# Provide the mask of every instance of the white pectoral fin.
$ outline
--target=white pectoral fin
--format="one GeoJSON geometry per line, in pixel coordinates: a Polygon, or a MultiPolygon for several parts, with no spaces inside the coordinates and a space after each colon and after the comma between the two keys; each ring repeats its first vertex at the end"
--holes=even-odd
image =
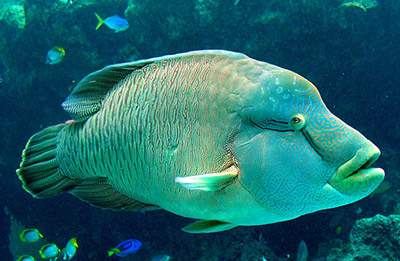
{"type": "Polygon", "coordinates": [[[215,220],[200,220],[192,223],[182,228],[183,231],[189,233],[193,233],[197,234],[202,233],[212,233],[224,231],[237,227],[237,225],[221,221],[215,220]]]}
{"type": "Polygon", "coordinates": [[[227,169],[221,172],[216,173],[212,173],[200,175],[184,177],[176,177],[175,182],[179,184],[185,188],[192,190],[213,191],[217,191],[222,189],[232,183],[237,176],[238,176],[239,172],[238,168],[236,166],[232,166],[227,169]]]}

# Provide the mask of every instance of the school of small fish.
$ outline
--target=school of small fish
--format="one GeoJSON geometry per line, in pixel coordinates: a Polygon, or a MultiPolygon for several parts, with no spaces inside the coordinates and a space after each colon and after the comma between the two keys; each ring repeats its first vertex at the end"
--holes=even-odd
{"type": "MultiPolygon", "coordinates": [[[[39,256],[41,259],[53,261],[57,260],[68,261],[73,259],[76,255],[78,247],[78,242],[76,238],[71,238],[66,244],[64,248],[60,249],[55,243],[51,243],[45,244],[41,246],[37,253],[31,253],[22,255],[17,258],[17,261],[34,261],[36,260],[35,256],[39,256]]],[[[20,232],[19,237],[20,241],[24,243],[33,243],[40,242],[40,240],[44,239],[44,235],[36,228],[26,228],[20,232]]]]}

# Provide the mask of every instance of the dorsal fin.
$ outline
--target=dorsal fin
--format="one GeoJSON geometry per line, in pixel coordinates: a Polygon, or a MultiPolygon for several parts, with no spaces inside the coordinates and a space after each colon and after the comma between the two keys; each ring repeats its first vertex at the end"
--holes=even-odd
{"type": "Polygon", "coordinates": [[[217,56],[226,57],[232,59],[239,59],[248,58],[244,54],[221,50],[202,50],[200,51],[195,51],[173,55],[169,55],[132,62],[117,64],[108,66],[98,71],[92,73],[88,75],[79,82],[72,92],[63,103],[62,106],[71,116],[75,121],[84,121],[100,110],[102,102],[107,93],[115,87],[117,83],[124,79],[128,75],[134,71],[141,69],[146,66],[153,63],[157,63],[168,60],[188,58],[189,61],[192,57],[217,56]]]}
{"type": "Polygon", "coordinates": [[[75,87],[72,92],[62,104],[63,109],[68,112],[73,119],[79,121],[84,121],[98,111],[101,107],[101,103],[104,97],[114,86],[128,75],[134,71],[142,68],[151,63],[151,60],[141,60],[143,61],[118,64],[105,67],[102,69],[92,73],[83,78],[75,87]]]}

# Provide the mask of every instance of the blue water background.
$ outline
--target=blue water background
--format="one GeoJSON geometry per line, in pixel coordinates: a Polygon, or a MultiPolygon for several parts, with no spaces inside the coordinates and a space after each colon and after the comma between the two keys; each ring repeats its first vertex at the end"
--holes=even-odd
{"type": "MultiPolygon", "coordinates": [[[[116,34],[105,28],[95,32],[96,21],[94,11],[104,16],[124,13],[127,1],[104,1],[72,11],[68,8],[52,13],[52,1],[26,1],[27,25],[22,32],[0,21],[0,76],[5,80],[0,85],[0,169],[1,209],[6,205],[16,218],[28,226],[38,227],[47,237],[61,244],[76,235],[80,241],[79,260],[104,260],[107,249],[127,238],[135,237],[143,241],[145,247],[131,260],[143,260],[161,252],[169,253],[178,260],[192,260],[209,255],[220,258],[214,260],[236,260],[244,246],[259,241],[263,242],[279,256],[293,256],[301,239],[306,241],[311,254],[315,254],[320,244],[336,237],[345,239],[355,219],[380,213],[389,214],[393,208],[383,206],[379,195],[345,207],[320,212],[282,223],[248,228],[240,228],[219,234],[194,236],[180,231],[190,220],[161,211],[145,213],[112,212],[93,208],[69,195],[48,199],[36,200],[22,190],[15,174],[25,142],[35,132],[49,125],[65,121],[69,117],[59,106],[76,82],[89,73],[111,63],[200,49],[224,49],[242,52],[254,58],[288,68],[310,79],[318,88],[325,102],[332,112],[376,143],[384,153],[378,164],[386,169],[388,179],[394,188],[399,187],[395,174],[399,172],[393,155],[399,155],[400,128],[400,55],[400,2],[393,0],[380,1],[379,6],[366,12],[350,11],[342,15],[337,9],[340,1],[311,1],[314,5],[300,4],[304,1],[289,1],[285,4],[265,0],[241,1],[236,5],[228,0],[213,1],[211,21],[199,15],[194,1],[173,0],[169,1],[140,1],[138,14],[128,17],[130,28],[125,32],[116,34]],[[45,65],[45,53],[56,44],[67,48],[66,60],[56,66],[45,65]],[[266,10],[275,10],[283,16],[265,25],[254,21],[266,10]],[[341,224],[345,232],[339,235],[326,223],[339,214],[346,215],[341,224]],[[362,214],[356,214],[356,208],[362,208],[362,214]]],[[[12,260],[8,248],[9,220],[2,212],[0,217],[0,260],[12,260]]]]}

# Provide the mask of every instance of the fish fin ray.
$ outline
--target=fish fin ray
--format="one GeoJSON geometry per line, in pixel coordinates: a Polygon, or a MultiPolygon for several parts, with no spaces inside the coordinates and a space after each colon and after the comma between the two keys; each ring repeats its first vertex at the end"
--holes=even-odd
{"type": "Polygon", "coordinates": [[[104,20],[96,13],[95,12],[96,19],[97,17],[98,22],[96,26],[96,30],[97,30],[104,24],[104,20]]]}
{"type": "Polygon", "coordinates": [[[97,112],[101,107],[102,102],[107,93],[111,91],[116,85],[128,75],[134,71],[142,68],[152,62],[151,61],[147,62],[140,62],[142,63],[134,62],[111,65],[90,74],[83,78],[75,87],[71,93],[63,103],[62,106],[71,116],[75,121],[83,121],[89,118],[97,112]]]}
{"type": "Polygon", "coordinates": [[[97,207],[108,208],[118,210],[152,210],[157,208],[152,205],[146,204],[130,198],[114,190],[107,182],[107,178],[103,177],[99,177],[80,179],[71,178],[64,175],[59,167],[56,155],[57,145],[57,137],[59,133],[67,124],[59,124],[47,128],[33,135],[28,141],[22,153],[22,158],[19,169],[16,172],[22,183],[23,188],[34,197],[39,198],[45,198],[55,196],[64,192],[69,192],[81,199],[97,207]]]}
{"type": "Polygon", "coordinates": [[[224,231],[229,230],[235,227],[237,227],[237,225],[230,223],[217,220],[199,220],[194,222],[193,222],[182,228],[183,231],[189,233],[197,234],[204,233],[212,233],[224,231]]]}
{"type": "Polygon", "coordinates": [[[190,190],[214,191],[217,191],[222,189],[229,185],[234,181],[237,176],[239,172],[238,168],[235,166],[231,166],[231,167],[221,172],[215,173],[211,173],[202,175],[198,175],[185,177],[176,177],[175,182],[179,184],[183,187],[190,190]]]}
{"type": "Polygon", "coordinates": [[[154,210],[159,208],[156,206],[138,201],[127,196],[121,193],[116,191],[108,182],[106,177],[98,177],[94,178],[90,178],[82,180],[79,184],[70,191],[69,192],[73,195],[79,198],[79,199],[96,207],[107,209],[116,210],[141,211],[154,210]]]}
{"type": "Polygon", "coordinates": [[[19,169],[16,172],[22,183],[23,188],[34,197],[38,198],[42,198],[54,196],[68,190],[76,185],[75,181],[63,175],[60,171],[58,166],[58,162],[56,158],[57,140],[58,133],[67,125],[64,124],[57,125],[51,126],[33,135],[28,141],[22,153],[22,158],[19,169]]]}

